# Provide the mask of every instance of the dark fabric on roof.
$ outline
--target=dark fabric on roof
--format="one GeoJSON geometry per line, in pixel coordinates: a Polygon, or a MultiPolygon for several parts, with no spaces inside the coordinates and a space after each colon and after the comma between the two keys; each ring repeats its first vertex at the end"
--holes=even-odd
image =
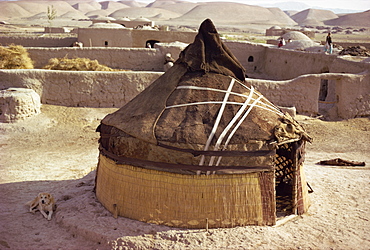
{"type": "Polygon", "coordinates": [[[257,91],[244,81],[244,69],[221,40],[211,20],[206,20],[202,24],[194,42],[181,53],[180,57],[171,68],[131,101],[114,113],[107,116],[102,120],[100,144],[106,151],[124,159],[133,159],[173,164],[196,165],[216,165],[216,160],[220,160],[219,166],[249,166],[256,170],[273,164],[273,156],[258,155],[262,152],[273,150],[274,144],[270,144],[278,139],[278,143],[283,143],[287,140],[300,140],[304,131],[299,124],[293,121],[284,119],[284,114],[257,91]],[[222,157],[207,154],[211,151],[222,152],[222,157]],[[253,152],[254,156],[241,154],[237,152],[253,152]],[[281,123],[288,123],[292,126],[285,126],[281,123]]]}
{"type": "Polygon", "coordinates": [[[214,25],[210,19],[206,19],[201,25],[199,31],[193,43],[188,46],[180,55],[178,62],[187,64],[191,71],[200,71],[217,73],[233,77],[243,81],[245,80],[245,70],[243,67],[231,52],[223,43],[214,25]]]}
{"type": "Polygon", "coordinates": [[[156,144],[157,142],[154,131],[157,120],[165,109],[167,100],[176,88],[184,75],[195,71],[201,73],[213,72],[236,78],[244,82],[244,69],[238,61],[229,50],[222,42],[211,20],[207,19],[200,26],[199,32],[194,41],[180,54],[180,58],[176,61],[173,67],[160,77],[142,92],[118,111],[105,117],[102,122],[107,125],[113,126],[132,136],[139,138],[144,141],[156,144]]]}

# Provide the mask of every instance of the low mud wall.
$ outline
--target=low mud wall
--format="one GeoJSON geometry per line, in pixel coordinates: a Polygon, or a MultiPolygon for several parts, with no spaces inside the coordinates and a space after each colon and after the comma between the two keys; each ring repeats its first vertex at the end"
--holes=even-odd
{"type": "Polygon", "coordinates": [[[11,87],[20,88],[29,88],[34,90],[41,96],[41,103],[48,104],[76,107],[115,107],[119,108],[128,102],[147,87],[163,73],[157,72],[137,72],[133,71],[121,72],[88,72],[68,71],[38,70],[0,70],[0,90],[11,87]]]}
{"type": "Polygon", "coordinates": [[[273,103],[280,106],[289,107],[295,107],[298,113],[302,114],[313,115],[317,115],[319,112],[318,102],[320,89],[320,78],[312,77],[300,77],[292,80],[282,81],[263,80],[251,79],[247,79],[247,82],[254,87],[260,92],[269,100],[273,103]]]}
{"type": "MultiPolygon", "coordinates": [[[[42,103],[47,104],[80,107],[121,107],[133,98],[163,74],[162,72],[129,71],[113,72],[88,72],[41,70],[0,70],[0,90],[12,87],[33,89],[40,95],[42,103]]],[[[295,106],[298,114],[317,115],[320,111],[320,102],[319,98],[323,83],[327,81],[331,85],[326,88],[327,96],[331,98],[331,106],[324,107],[324,111],[333,119],[341,118],[345,119],[370,115],[370,74],[345,74],[328,73],[301,76],[291,80],[280,81],[249,79],[247,81],[276,105],[290,107],[295,106]]]]}
{"type": "MultiPolygon", "coordinates": [[[[246,75],[253,78],[258,78],[278,80],[284,80],[293,79],[302,75],[309,74],[332,73],[346,73],[357,74],[370,69],[370,63],[358,62],[346,60],[335,55],[328,55],[321,53],[314,53],[274,48],[268,45],[246,42],[231,42],[227,41],[226,45],[240,62],[246,70],[246,75]]],[[[115,69],[120,69],[140,71],[163,71],[164,59],[166,53],[170,52],[175,61],[184,47],[168,44],[155,49],[143,48],[97,48],[91,47],[76,48],[72,47],[58,48],[49,48],[33,47],[27,48],[36,68],[41,68],[47,64],[50,58],[60,58],[64,57],[71,58],[87,58],[95,60],[102,64],[115,69]]]]}
{"type": "Polygon", "coordinates": [[[270,76],[274,79],[281,80],[292,79],[301,75],[308,74],[333,73],[346,73],[357,74],[369,70],[370,72],[370,64],[368,63],[349,61],[341,58],[335,55],[329,55],[321,53],[313,53],[273,48],[271,48],[266,51],[264,68],[263,70],[264,74],[270,76]]]}
{"type": "Polygon", "coordinates": [[[34,62],[34,68],[41,68],[48,64],[49,59],[54,58],[88,58],[92,60],[96,60],[101,64],[105,65],[114,69],[119,69],[141,71],[163,71],[164,55],[160,50],[143,48],[139,49],[135,48],[86,48],[88,47],[80,48],[75,47],[65,48],[42,48],[39,47],[35,48],[27,48],[31,58],[34,62]]]}
{"type": "Polygon", "coordinates": [[[337,117],[345,119],[356,117],[363,117],[370,116],[370,73],[365,74],[352,75],[344,74],[340,74],[336,75],[324,74],[328,75],[328,79],[332,79],[336,81],[335,90],[335,94],[336,98],[334,108],[333,106],[332,111],[337,117]]]}
{"type": "Polygon", "coordinates": [[[263,74],[265,62],[265,55],[268,47],[256,43],[242,42],[233,42],[229,41],[224,43],[230,50],[246,70],[246,75],[248,76],[256,74],[263,74]]]}
{"type": "Polygon", "coordinates": [[[18,45],[22,45],[24,47],[68,47],[72,46],[73,43],[77,41],[77,37],[59,37],[61,38],[55,37],[33,37],[35,36],[30,37],[24,36],[26,37],[18,36],[0,36],[0,45],[5,46],[12,44],[18,45]]]}
{"type": "Polygon", "coordinates": [[[348,119],[358,117],[370,116],[370,74],[348,74],[326,73],[324,74],[318,74],[304,75],[291,80],[281,81],[247,79],[247,81],[264,95],[268,99],[276,105],[287,107],[296,107],[297,113],[314,116],[321,113],[330,119],[348,119]],[[320,96],[324,90],[325,94],[323,100],[320,100],[320,96]],[[327,83],[326,90],[323,83],[327,83]]]}
{"type": "Polygon", "coordinates": [[[247,42],[225,42],[226,45],[240,62],[246,70],[246,74],[252,76],[257,75],[264,79],[283,80],[292,79],[307,74],[334,73],[346,73],[357,74],[367,70],[370,71],[370,63],[358,62],[346,60],[336,55],[330,55],[322,53],[317,53],[292,50],[278,48],[270,45],[259,44],[247,42]]]}
{"type": "MultiPolygon", "coordinates": [[[[322,53],[307,52],[278,48],[272,45],[255,43],[244,41],[225,41],[225,44],[240,62],[246,70],[246,75],[250,77],[277,80],[286,80],[295,78],[305,74],[336,73],[348,73],[355,74],[370,70],[370,63],[358,62],[346,60],[336,55],[329,55],[322,53]]],[[[12,43],[26,46],[31,58],[34,62],[35,68],[41,68],[46,65],[51,58],[59,58],[63,57],[72,58],[78,57],[83,58],[96,59],[99,63],[115,69],[123,69],[139,71],[163,71],[164,57],[166,53],[170,52],[176,61],[181,51],[185,47],[176,45],[176,43],[169,43],[156,49],[140,48],[106,47],[86,47],[80,48],[70,47],[73,42],[77,41],[77,38],[62,38],[36,37],[0,37],[0,45],[6,45],[12,43]]]]}

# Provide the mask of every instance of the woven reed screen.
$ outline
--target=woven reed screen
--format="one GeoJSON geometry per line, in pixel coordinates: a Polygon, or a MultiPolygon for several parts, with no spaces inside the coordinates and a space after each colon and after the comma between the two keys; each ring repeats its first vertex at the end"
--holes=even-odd
{"type": "Polygon", "coordinates": [[[281,145],[277,152],[275,159],[275,172],[277,196],[276,194],[277,211],[278,215],[298,214],[302,214],[306,212],[311,204],[308,195],[308,188],[303,168],[303,164],[305,151],[305,144],[301,140],[300,142],[290,143],[281,145]],[[283,192],[278,192],[284,189],[283,192]]]}
{"type": "Polygon", "coordinates": [[[276,220],[275,195],[275,177],[273,171],[241,174],[213,175],[187,175],[147,169],[126,165],[120,165],[100,153],[96,184],[96,193],[99,200],[108,210],[114,214],[146,222],[184,228],[206,228],[208,223],[208,228],[231,227],[249,225],[274,225],[276,220]]]}
{"type": "Polygon", "coordinates": [[[299,166],[299,170],[297,178],[297,214],[301,215],[302,214],[308,211],[308,210],[310,206],[310,200],[308,194],[308,188],[305,176],[303,164],[299,166]]]}

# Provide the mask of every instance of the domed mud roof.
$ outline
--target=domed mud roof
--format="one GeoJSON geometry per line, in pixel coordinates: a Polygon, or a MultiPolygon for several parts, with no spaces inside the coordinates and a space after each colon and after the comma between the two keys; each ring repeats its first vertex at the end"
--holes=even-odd
{"type": "Polygon", "coordinates": [[[150,19],[140,16],[139,18],[134,19],[134,21],[150,21],[150,19]]]}
{"type": "Polygon", "coordinates": [[[285,49],[301,50],[305,50],[305,49],[317,46],[320,46],[320,44],[313,42],[315,41],[309,40],[299,40],[295,41],[289,42],[287,44],[282,47],[285,49]]]}
{"type": "Polygon", "coordinates": [[[115,18],[107,16],[99,16],[95,18],[92,18],[95,20],[108,21],[117,20],[115,18]]]}
{"type": "Polygon", "coordinates": [[[275,26],[277,25],[271,27],[268,29],[283,29],[279,26],[275,26]]]}
{"type": "Polygon", "coordinates": [[[304,40],[311,41],[311,39],[306,35],[301,32],[297,31],[291,31],[289,32],[288,32],[281,36],[286,40],[286,41],[290,39],[293,40],[304,40]]]}
{"type": "MultiPolygon", "coordinates": [[[[101,133],[101,147],[109,157],[122,156],[126,159],[132,159],[175,164],[218,166],[244,166],[246,162],[256,160],[247,156],[249,151],[257,151],[263,154],[268,154],[275,145],[291,140],[300,140],[308,137],[300,125],[290,117],[286,116],[254,88],[245,83],[245,74],[242,66],[230,51],[222,42],[212,22],[207,19],[201,25],[195,40],[180,55],[174,66],[132,100],[119,110],[105,117],[98,129],[101,133]]],[[[254,165],[264,164],[260,162],[254,165]]]]}
{"type": "Polygon", "coordinates": [[[109,23],[103,22],[105,23],[101,22],[103,23],[95,23],[89,26],[91,28],[111,28],[120,29],[124,29],[126,28],[122,25],[117,23],[109,23]]]}
{"type": "Polygon", "coordinates": [[[127,17],[120,17],[122,18],[118,18],[115,20],[124,21],[130,21],[132,20],[127,17]]]}

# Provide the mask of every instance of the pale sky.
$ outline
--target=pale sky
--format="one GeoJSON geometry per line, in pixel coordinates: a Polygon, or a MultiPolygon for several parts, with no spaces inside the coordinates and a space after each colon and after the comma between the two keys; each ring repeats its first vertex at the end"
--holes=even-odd
{"type": "MultiPolygon", "coordinates": [[[[291,2],[303,3],[309,6],[308,8],[312,8],[317,7],[333,9],[343,9],[356,10],[363,11],[370,10],[370,0],[312,0],[256,0],[184,0],[191,2],[237,2],[251,5],[255,5],[266,6],[270,4],[278,3],[291,2]]],[[[149,3],[154,2],[154,0],[137,0],[135,1],[149,3]]]]}

